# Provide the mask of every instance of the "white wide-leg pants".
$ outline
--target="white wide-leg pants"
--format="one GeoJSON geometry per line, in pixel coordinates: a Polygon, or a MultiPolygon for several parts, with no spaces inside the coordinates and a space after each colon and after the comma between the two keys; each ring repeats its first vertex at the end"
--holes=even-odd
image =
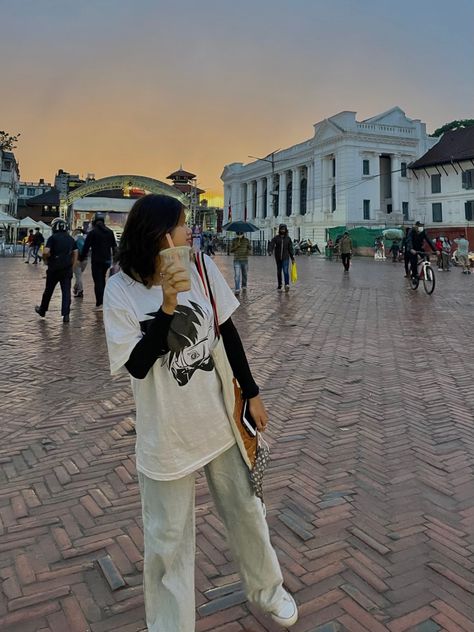
{"type": "MultiPolygon", "coordinates": [[[[149,632],[195,632],[194,564],[195,566],[195,474],[173,481],[156,481],[139,473],[144,529],[144,585],[146,616],[149,632]]],[[[281,599],[284,594],[281,571],[275,552],[272,547],[261,501],[253,494],[248,477],[248,472],[240,454],[236,444],[204,467],[210,491],[219,514],[226,528],[229,547],[240,571],[248,599],[265,610],[271,610],[281,599]]]]}

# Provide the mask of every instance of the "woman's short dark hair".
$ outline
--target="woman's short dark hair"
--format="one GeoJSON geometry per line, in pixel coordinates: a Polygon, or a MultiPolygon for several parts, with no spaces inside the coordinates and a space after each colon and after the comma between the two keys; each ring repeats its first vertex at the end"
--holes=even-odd
{"type": "Polygon", "coordinates": [[[131,277],[141,281],[146,286],[150,285],[155,272],[156,258],[159,252],[161,243],[166,234],[174,229],[178,225],[184,206],[177,198],[165,195],[148,194],[138,199],[134,204],[129,213],[120,242],[117,260],[122,270],[131,277]]]}

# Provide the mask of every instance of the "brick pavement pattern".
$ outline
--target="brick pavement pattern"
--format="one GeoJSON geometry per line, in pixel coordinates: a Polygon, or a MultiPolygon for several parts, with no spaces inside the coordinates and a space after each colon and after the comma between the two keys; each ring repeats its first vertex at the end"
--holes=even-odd
{"type": "MultiPolygon", "coordinates": [[[[300,619],[294,632],[474,632],[474,458],[472,364],[474,350],[471,320],[474,303],[471,279],[454,270],[438,277],[438,286],[433,297],[408,289],[399,265],[358,259],[345,276],[339,263],[299,257],[299,283],[288,295],[276,293],[272,259],[252,258],[249,290],[235,318],[272,417],[269,438],[273,456],[265,484],[268,520],[287,584],[300,606],[300,619]]],[[[43,290],[44,266],[25,266],[20,259],[0,259],[1,348],[0,391],[2,398],[0,433],[0,629],[4,632],[137,632],[145,629],[141,581],[143,542],[132,429],[134,409],[127,375],[110,378],[100,311],[94,312],[89,269],[86,273],[86,299],[74,302],[70,325],[61,324],[57,294],[44,321],[32,311],[43,290]]],[[[279,628],[246,601],[203,476],[199,474],[197,488],[197,632],[276,632],[279,628]]],[[[231,261],[222,255],[216,261],[231,282],[231,261]]]]}

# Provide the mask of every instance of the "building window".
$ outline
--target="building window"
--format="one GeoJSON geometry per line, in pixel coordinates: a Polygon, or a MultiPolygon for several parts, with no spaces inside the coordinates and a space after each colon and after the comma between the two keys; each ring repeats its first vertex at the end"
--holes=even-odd
{"type": "Polygon", "coordinates": [[[408,220],[409,218],[409,203],[407,202],[402,202],[402,208],[403,218],[404,220],[408,220]]]}
{"type": "Polygon", "coordinates": [[[35,192],[35,188],[28,187],[27,190],[27,195],[30,196],[35,196],[36,190],[35,192]]]}
{"type": "Polygon", "coordinates": [[[20,187],[19,190],[19,195],[24,195],[25,190],[24,187],[20,187]]]}
{"type": "Polygon", "coordinates": [[[405,162],[401,162],[400,165],[400,176],[406,178],[407,176],[407,163],[405,162]]]}
{"type": "Polygon", "coordinates": [[[336,211],[336,186],[334,185],[332,185],[331,192],[331,211],[334,212],[336,211]]]}
{"type": "Polygon", "coordinates": [[[332,160],[332,176],[333,178],[336,177],[336,160],[334,157],[332,160]]]}
{"type": "Polygon", "coordinates": [[[465,202],[465,217],[466,221],[473,221],[474,211],[474,200],[469,201],[465,202]]]}
{"type": "Polygon", "coordinates": [[[473,189],[474,187],[474,169],[469,169],[471,170],[467,170],[462,173],[462,188],[465,189],[473,189]]]}
{"type": "Polygon", "coordinates": [[[370,162],[368,159],[364,159],[363,162],[363,175],[370,175],[370,162]]]}
{"type": "Polygon", "coordinates": [[[2,170],[5,171],[11,171],[12,167],[12,162],[9,160],[3,160],[2,165],[2,170]]]}
{"type": "Polygon", "coordinates": [[[442,222],[442,204],[440,203],[433,203],[432,206],[432,218],[433,222],[442,222]]]}
{"type": "Polygon", "coordinates": [[[287,184],[286,197],[286,216],[291,216],[292,210],[292,184],[291,182],[287,184]]]}
{"type": "Polygon", "coordinates": [[[431,193],[435,194],[436,193],[441,193],[441,177],[439,174],[435,174],[431,176],[431,193]]]}
{"type": "Polygon", "coordinates": [[[392,204],[387,204],[387,214],[391,214],[392,212],[392,204]]]}
{"type": "Polygon", "coordinates": [[[307,210],[307,181],[306,177],[301,179],[300,188],[300,213],[301,215],[305,215],[307,210]]]}
{"type": "Polygon", "coordinates": [[[363,219],[366,220],[370,220],[370,200],[363,200],[363,219]]]}

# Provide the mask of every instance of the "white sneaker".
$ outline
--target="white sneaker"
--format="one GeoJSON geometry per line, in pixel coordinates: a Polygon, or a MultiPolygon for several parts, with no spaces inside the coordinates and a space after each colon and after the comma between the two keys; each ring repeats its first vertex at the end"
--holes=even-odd
{"type": "Polygon", "coordinates": [[[295,624],[298,619],[298,611],[296,603],[292,596],[286,591],[279,604],[275,608],[274,610],[269,612],[269,614],[274,621],[283,627],[289,627],[295,624]]]}

